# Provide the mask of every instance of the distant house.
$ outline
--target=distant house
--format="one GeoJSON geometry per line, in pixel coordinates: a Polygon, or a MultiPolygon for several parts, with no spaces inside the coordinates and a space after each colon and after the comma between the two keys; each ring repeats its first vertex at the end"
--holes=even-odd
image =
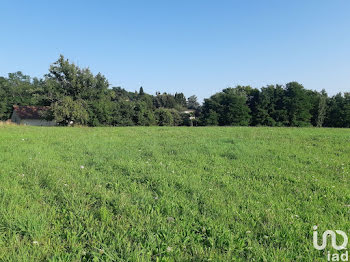
{"type": "Polygon", "coordinates": [[[196,110],[191,109],[187,109],[187,110],[181,112],[184,113],[189,114],[193,113],[194,115],[195,111],[196,110]]]}
{"type": "Polygon", "coordinates": [[[186,109],[188,110],[182,111],[182,113],[190,115],[189,119],[194,120],[195,118],[195,110],[191,109],[186,109]]]}
{"type": "Polygon", "coordinates": [[[37,106],[15,106],[17,105],[13,106],[13,112],[11,117],[11,121],[14,123],[18,124],[34,126],[55,126],[57,122],[53,121],[49,121],[45,119],[45,115],[51,107],[37,106]]]}

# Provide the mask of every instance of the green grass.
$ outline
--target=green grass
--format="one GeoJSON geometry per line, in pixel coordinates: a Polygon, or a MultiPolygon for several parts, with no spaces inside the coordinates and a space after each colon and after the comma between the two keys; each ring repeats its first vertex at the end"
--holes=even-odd
{"type": "Polygon", "coordinates": [[[0,126],[0,261],[249,261],[326,261],[326,251],[316,251],[312,244],[312,226],[318,225],[320,234],[327,229],[340,229],[350,234],[350,163],[350,129],[321,129],[213,127],[195,128],[128,127],[122,128],[45,128],[0,126]]]}

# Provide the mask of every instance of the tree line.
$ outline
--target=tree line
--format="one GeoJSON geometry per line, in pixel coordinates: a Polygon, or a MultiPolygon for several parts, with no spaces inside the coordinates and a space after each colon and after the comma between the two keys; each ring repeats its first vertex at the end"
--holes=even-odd
{"type": "Polygon", "coordinates": [[[50,110],[44,117],[49,120],[54,119],[58,124],[63,125],[75,124],[93,126],[149,126],[153,125],[166,126],[205,126],[209,125],[232,126],[291,126],[301,127],[305,126],[328,127],[350,127],[350,93],[339,93],[331,97],[323,90],[319,92],[306,89],[300,84],[296,82],[291,82],[284,85],[270,85],[259,89],[248,86],[237,86],[233,88],[226,88],[206,99],[202,105],[199,104],[195,95],[186,98],[183,93],[168,94],[158,92],[154,95],[146,94],[142,87],[137,91],[131,93],[120,87],[114,87],[110,88],[107,79],[101,74],[94,75],[88,68],[80,68],[66,59],[61,55],[58,60],[51,65],[47,74],[42,78],[32,78],[19,72],[10,74],[6,77],[0,77],[0,120],[6,120],[10,118],[14,105],[50,106],[50,110]]]}

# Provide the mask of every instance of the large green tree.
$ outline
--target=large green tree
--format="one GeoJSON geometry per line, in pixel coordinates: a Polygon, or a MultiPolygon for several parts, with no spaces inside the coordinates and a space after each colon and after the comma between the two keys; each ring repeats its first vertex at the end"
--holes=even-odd
{"type": "Polygon", "coordinates": [[[91,71],[87,68],[81,69],[73,63],[71,63],[61,55],[57,61],[50,66],[49,72],[45,77],[47,96],[47,100],[51,102],[52,108],[56,121],[61,124],[67,124],[71,121],[79,124],[100,125],[108,125],[112,123],[111,114],[111,93],[108,89],[109,84],[105,77],[101,74],[93,75],[91,71]],[[72,109],[72,112],[67,112],[72,109]]]}
{"type": "Polygon", "coordinates": [[[239,88],[226,88],[221,92],[216,94],[205,100],[203,107],[203,116],[201,120],[202,124],[215,124],[217,118],[218,125],[237,125],[244,126],[249,125],[250,119],[250,110],[247,104],[247,95],[246,91],[239,88]]]}
{"type": "Polygon", "coordinates": [[[156,123],[155,115],[154,114],[152,110],[148,107],[146,102],[140,101],[138,102],[136,102],[134,107],[133,110],[134,115],[133,116],[133,120],[136,125],[144,126],[148,126],[155,125],[156,123]]]}
{"type": "Polygon", "coordinates": [[[75,124],[82,125],[88,124],[87,123],[89,119],[89,115],[87,111],[87,105],[85,101],[80,99],[76,100],[73,100],[72,97],[66,96],[59,101],[55,102],[52,106],[53,114],[56,121],[58,123],[62,125],[71,125],[75,124]]]}
{"type": "Polygon", "coordinates": [[[344,127],[344,120],[345,114],[344,109],[345,101],[343,95],[339,93],[329,99],[328,98],[328,102],[327,107],[328,107],[327,112],[325,119],[325,123],[324,125],[328,127],[344,127]]]}
{"type": "Polygon", "coordinates": [[[64,96],[68,96],[75,100],[79,99],[88,100],[97,100],[104,97],[106,95],[109,85],[108,81],[103,75],[98,73],[95,77],[88,68],[81,69],[73,63],[71,63],[61,55],[59,59],[54,63],[50,67],[49,72],[46,76],[47,85],[51,88],[53,97],[53,100],[58,100],[64,96]]]}
{"type": "Polygon", "coordinates": [[[263,126],[275,126],[276,122],[273,117],[274,109],[275,111],[274,94],[275,90],[274,86],[262,87],[261,91],[255,89],[251,96],[249,106],[251,110],[252,119],[251,120],[251,125],[256,126],[262,125],[263,126]]]}
{"type": "Polygon", "coordinates": [[[311,125],[310,121],[311,117],[310,111],[312,107],[312,103],[311,102],[310,97],[307,92],[302,85],[296,82],[291,82],[286,85],[285,94],[285,104],[287,112],[288,118],[288,126],[307,126],[311,125]]]}
{"type": "Polygon", "coordinates": [[[156,108],[155,114],[156,120],[158,125],[161,126],[171,126],[174,124],[174,120],[171,112],[170,111],[170,110],[163,108],[158,108],[157,110],[156,108]]]}

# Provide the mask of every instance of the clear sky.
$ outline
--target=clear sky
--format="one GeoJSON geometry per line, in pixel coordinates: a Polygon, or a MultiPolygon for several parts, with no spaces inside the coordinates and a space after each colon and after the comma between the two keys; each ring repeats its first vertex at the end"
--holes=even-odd
{"type": "Polygon", "coordinates": [[[1,0],[0,5],[0,75],[6,75],[10,72],[21,71],[32,76],[40,77],[47,73],[49,66],[61,54],[82,67],[89,67],[95,73],[101,72],[106,76],[112,86],[120,86],[130,91],[138,90],[141,84],[146,92],[153,94],[157,91],[173,93],[184,92],[186,96],[196,94],[201,100],[227,87],[242,84],[258,87],[274,83],[284,84],[290,81],[297,81],[303,84],[306,88],[320,90],[324,88],[331,95],[341,91],[350,91],[350,0],[243,0],[237,1],[211,0],[196,0],[90,1],[27,1],[1,0]]]}

